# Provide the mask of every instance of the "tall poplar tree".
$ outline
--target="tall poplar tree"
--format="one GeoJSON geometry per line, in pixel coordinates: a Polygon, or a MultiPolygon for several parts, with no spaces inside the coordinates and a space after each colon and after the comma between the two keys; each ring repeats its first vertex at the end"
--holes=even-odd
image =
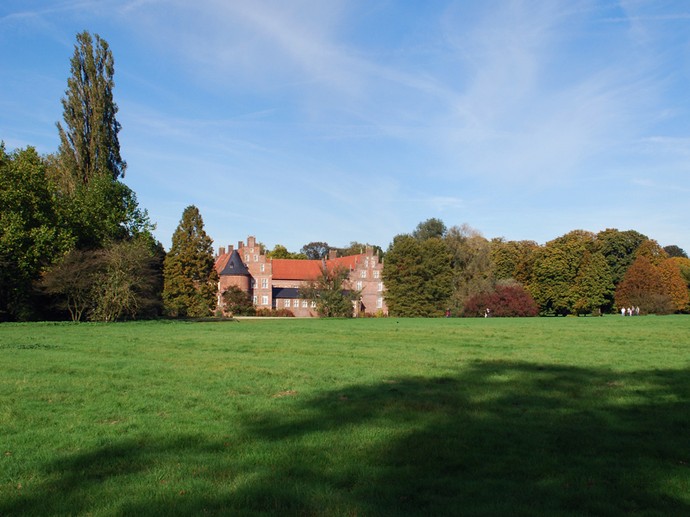
{"type": "Polygon", "coordinates": [[[67,79],[68,87],[62,100],[64,125],[57,123],[60,139],[59,151],[53,162],[53,175],[58,186],[61,216],[66,226],[74,230],[77,248],[92,249],[105,247],[111,242],[150,232],[152,228],[146,211],[139,208],[135,193],[118,179],[124,176],[126,164],[121,156],[118,136],[121,126],[116,117],[118,110],[113,98],[114,78],[114,60],[107,42],[96,35],[92,37],[87,31],[78,34],[71,63],[71,76],[67,79]]]}
{"type": "Polygon", "coordinates": [[[204,231],[202,217],[197,207],[190,205],[184,211],[181,220],[172,237],[172,246],[164,261],[164,280],[163,299],[166,312],[173,317],[208,317],[216,304],[218,275],[214,268],[214,258],[211,238],[204,231]]]}
{"type": "Polygon", "coordinates": [[[77,41],[71,63],[71,76],[68,80],[68,87],[62,100],[64,125],[57,123],[60,139],[59,154],[62,166],[76,184],[87,184],[97,175],[106,174],[114,180],[124,176],[126,163],[121,157],[118,136],[121,126],[116,118],[118,108],[113,98],[114,78],[114,60],[108,44],[96,34],[94,39],[89,32],[85,31],[77,35],[77,41]]]}

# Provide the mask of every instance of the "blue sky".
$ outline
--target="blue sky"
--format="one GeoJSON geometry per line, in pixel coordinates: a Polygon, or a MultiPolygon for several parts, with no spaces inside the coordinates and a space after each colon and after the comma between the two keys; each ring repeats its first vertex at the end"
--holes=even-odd
{"type": "Polygon", "coordinates": [[[690,2],[655,0],[479,0],[475,1],[291,0],[169,0],[4,0],[0,5],[0,137],[9,149],[32,145],[45,154],[58,149],[57,129],[76,33],[85,29],[106,39],[113,50],[121,149],[128,166],[125,180],[157,226],[156,235],[167,248],[185,206],[196,204],[217,247],[253,236],[271,248],[281,243],[294,252],[310,241],[326,241],[335,247],[358,241],[387,247],[396,234],[412,231],[418,223],[434,216],[450,226],[466,223],[488,238],[528,239],[543,243],[572,230],[635,229],[666,245],[677,244],[690,253],[690,2]]]}

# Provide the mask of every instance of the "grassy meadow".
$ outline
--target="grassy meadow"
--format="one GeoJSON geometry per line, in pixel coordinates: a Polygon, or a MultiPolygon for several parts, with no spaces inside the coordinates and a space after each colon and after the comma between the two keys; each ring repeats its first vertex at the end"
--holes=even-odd
{"type": "Polygon", "coordinates": [[[213,322],[139,322],[115,324],[0,324],[0,515],[567,515],[690,515],[690,316],[609,318],[460,319],[256,320],[213,322]]]}

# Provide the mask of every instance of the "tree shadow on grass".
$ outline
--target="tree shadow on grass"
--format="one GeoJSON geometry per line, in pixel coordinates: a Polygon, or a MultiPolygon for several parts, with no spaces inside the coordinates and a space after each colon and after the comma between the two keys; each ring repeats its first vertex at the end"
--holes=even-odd
{"type": "Polygon", "coordinates": [[[169,437],[143,442],[126,441],[63,459],[46,467],[51,480],[32,497],[0,502],[0,514],[33,514],[102,512],[119,514],[348,515],[690,515],[690,373],[687,369],[632,373],[512,362],[475,362],[450,376],[435,378],[395,378],[320,393],[313,398],[285,397],[274,411],[252,416],[243,422],[240,443],[232,447],[204,438],[202,429],[197,437],[169,437]],[[203,465],[207,458],[212,469],[198,472],[198,483],[187,493],[109,494],[119,480],[159,465],[179,461],[203,465]],[[98,500],[83,500],[84,493],[115,497],[108,511],[98,500]]]}

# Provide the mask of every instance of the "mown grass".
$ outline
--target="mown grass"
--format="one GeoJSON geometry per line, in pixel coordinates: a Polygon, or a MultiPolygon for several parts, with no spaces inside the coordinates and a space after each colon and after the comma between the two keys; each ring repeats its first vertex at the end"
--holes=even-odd
{"type": "Polygon", "coordinates": [[[202,514],[263,515],[690,515],[690,317],[674,317],[439,320],[259,320],[214,323],[144,322],[121,324],[0,324],[0,515],[197,515],[202,514]]]}

